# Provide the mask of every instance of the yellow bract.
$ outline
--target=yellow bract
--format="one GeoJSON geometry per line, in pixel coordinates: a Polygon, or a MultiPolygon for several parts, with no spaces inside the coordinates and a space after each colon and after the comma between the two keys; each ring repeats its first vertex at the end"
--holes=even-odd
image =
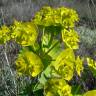
{"type": "Polygon", "coordinates": [[[84,68],[83,65],[83,60],[79,58],[81,57],[78,56],[75,62],[76,67],[76,71],[79,76],[81,76],[81,72],[82,72],[84,68]]]}
{"type": "Polygon", "coordinates": [[[75,10],[64,7],[57,8],[53,8],[45,6],[46,7],[44,7],[38,12],[36,14],[34,18],[34,22],[38,25],[49,26],[54,25],[55,26],[60,25],[64,27],[65,28],[73,28],[75,26],[75,22],[77,22],[79,20],[78,15],[75,10]]]}
{"type": "Polygon", "coordinates": [[[78,49],[79,45],[78,46],[79,38],[79,37],[77,33],[74,29],[68,29],[70,30],[65,29],[63,30],[62,31],[62,37],[63,41],[66,45],[68,48],[74,49],[78,49]]]}
{"type": "Polygon", "coordinates": [[[10,34],[10,30],[7,26],[3,25],[0,29],[0,44],[6,43],[7,40],[8,42],[11,38],[10,34]]]}
{"type": "Polygon", "coordinates": [[[96,70],[96,61],[92,60],[94,59],[88,58],[87,57],[88,66],[96,70]]]}
{"type": "Polygon", "coordinates": [[[66,81],[62,79],[58,79],[52,78],[53,79],[49,79],[45,85],[44,87],[45,95],[46,96],[72,96],[71,91],[71,87],[65,82],[66,81]]]}
{"type": "Polygon", "coordinates": [[[28,51],[24,51],[23,53],[19,54],[19,55],[16,61],[17,71],[22,74],[22,73],[27,75],[31,75],[33,77],[37,76],[43,69],[43,65],[41,59],[38,57],[40,56],[38,56],[32,52],[28,51]]]}
{"type": "Polygon", "coordinates": [[[27,65],[25,61],[22,56],[23,55],[19,55],[19,57],[16,62],[16,65],[18,72],[19,75],[22,75],[22,73],[25,73],[27,68],[27,65]]]}
{"type": "Polygon", "coordinates": [[[46,96],[54,96],[54,94],[50,92],[47,92],[46,96]]]}
{"type": "Polygon", "coordinates": [[[55,69],[56,71],[57,69],[58,74],[64,78],[66,80],[71,80],[73,76],[74,68],[75,57],[73,51],[74,50],[69,49],[65,49],[65,50],[61,52],[59,56],[57,58],[54,65],[53,65],[55,69]]]}
{"type": "Polygon", "coordinates": [[[12,35],[11,35],[13,39],[15,39],[17,43],[21,44],[22,46],[26,46],[33,45],[35,42],[37,38],[38,34],[37,29],[35,25],[36,24],[34,24],[31,22],[22,23],[22,22],[15,21],[14,24],[14,26],[12,26],[12,31],[13,31],[12,35]]]}
{"type": "Polygon", "coordinates": [[[88,57],[87,60],[88,66],[92,72],[94,77],[96,77],[96,61],[88,57]]]}
{"type": "Polygon", "coordinates": [[[60,7],[62,8],[58,8],[58,10],[60,13],[60,14],[62,21],[62,26],[65,28],[73,28],[75,26],[75,22],[79,21],[78,15],[76,11],[72,9],[64,7],[60,7]]]}

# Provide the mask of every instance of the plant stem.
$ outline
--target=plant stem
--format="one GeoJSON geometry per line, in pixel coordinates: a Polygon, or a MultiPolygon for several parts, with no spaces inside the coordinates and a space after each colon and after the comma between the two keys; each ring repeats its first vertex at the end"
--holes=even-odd
{"type": "Polygon", "coordinates": [[[44,54],[44,56],[50,52],[59,42],[58,40],[48,51],[44,54]]]}

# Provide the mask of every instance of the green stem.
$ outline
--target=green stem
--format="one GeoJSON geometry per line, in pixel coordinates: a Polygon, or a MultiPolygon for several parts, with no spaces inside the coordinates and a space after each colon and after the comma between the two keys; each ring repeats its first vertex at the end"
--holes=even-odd
{"type": "Polygon", "coordinates": [[[81,86],[82,85],[78,85],[77,90],[76,88],[75,94],[77,94],[81,86]]]}
{"type": "Polygon", "coordinates": [[[59,45],[59,41],[58,41],[47,51],[44,55],[44,56],[50,52],[58,43],[59,45]]]}

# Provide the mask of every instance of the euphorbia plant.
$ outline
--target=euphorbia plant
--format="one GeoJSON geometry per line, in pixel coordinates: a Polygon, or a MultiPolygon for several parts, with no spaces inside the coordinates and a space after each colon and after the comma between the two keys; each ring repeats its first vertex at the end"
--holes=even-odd
{"type": "MultiPolygon", "coordinates": [[[[73,96],[72,92],[71,91],[71,87],[68,82],[73,78],[75,72],[79,76],[81,76],[81,72],[82,72],[84,68],[83,65],[83,61],[84,59],[79,56],[75,56],[74,51],[79,48],[78,41],[79,43],[79,37],[77,33],[74,28],[75,26],[75,22],[78,22],[79,19],[77,14],[75,10],[63,7],[58,8],[44,7],[40,10],[40,11],[36,13],[33,19],[29,22],[23,22],[15,21],[13,25],[9,27],[5,26],[5,25],[1,27],[0,34],[0,40],[1,44],[4,43],[9,40],[13,40],[15,41],[22,46],[22,48],[16,60],[17,74],[21,75],[28,76],[35,78],[38,78],[38,80],[34,86],[32,88],[33,93],[35,93],[39,90],[43,90],[43,95],[46,96],[73,96]]],[[[89,66],[90,66],[95,69],[95,68],[90,65],[89,59],[88,58],[89,66]]]]}

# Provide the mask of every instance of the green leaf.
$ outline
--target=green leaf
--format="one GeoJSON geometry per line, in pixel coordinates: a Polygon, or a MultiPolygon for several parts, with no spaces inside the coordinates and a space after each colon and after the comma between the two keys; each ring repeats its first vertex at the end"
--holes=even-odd
{"type": "Polygon", "coordinates": [[[43,92],[44,94],[43,89],[41,89],[39,90],[33,93],[35,94],[30,96],[45,96],[43,94],[43,92]]]}
{"type": "Polygon", "coordinates": [[[33,92],[37,91],[41,89],[43,89],[43,85],[41,83],[37,83],[34,87],[33,92]]]}
{"type": "Polygon", "coordinates": [[[59,26],[54,26],[53,25],[45,27],[45,31],[49,33],[53,33],[55,35],[59,35],[57,34],[61,33],[62,26],[58,25],[59,26]]]}
{"type": "Polygon", "coordinates": [[[42,49],[44,52],[48,51],[48,47],[49,49],[52,43],[52,34],[51,33],[47,33],[45,30],[42,35],[41,42],[42,40],[42,49]]]}
{"type": "Polygon", "coordinates": [[[49,65],[50,65],[52,61],[52,57],[50,55],[46,54],[42,57],[42,61],[44,65],[44,69],[42,70],[45,70],[48,66],[49,65]]]}
{"type": "Polygon", "coordinates": [[[40,83],[44,84],[43,85],[47,82],[47,78],[48,80],[51,76],[51,72],[52,70],[51,66],[55,61],[56,58],[61,51],[62,50],[59,42],[57,41],[59,40],[53,40],[52,44],[49,49],[47,53],[45,53],[45,54],[42,58],[43,63],[45,66],[43,67],[45,67],[43,72],[42,72],[40,77],[39,78],[40,83]]]}
{"type": "Polygon", "coordinates": [[[72,92],[73,96],[80,96],[78,95],[82,96],[79,94],[81,93],[81,89],[82,89],[81,85],[74,84],[76,85],[72,85],[72,92]]]}
{"type": "Polygon", "coordinates": [[[45,85],[45,84],[47,81],[46,76],[45,78],[44,72],[42,72],[40,77],[38,79],[41,84],[45,85]]]}
{"type": "Polygon", "coordinates": [[[54,60],[55,60],[59,54],[62,50],[62,48],[60,42],[58,40],[54,39],[50,48],[51,49],[49,53],[48,53],[50,57],[51,55],[53,61],[54,60]],[[53,46],[54,46],[54,47],[53,48],[53,46]]]}

